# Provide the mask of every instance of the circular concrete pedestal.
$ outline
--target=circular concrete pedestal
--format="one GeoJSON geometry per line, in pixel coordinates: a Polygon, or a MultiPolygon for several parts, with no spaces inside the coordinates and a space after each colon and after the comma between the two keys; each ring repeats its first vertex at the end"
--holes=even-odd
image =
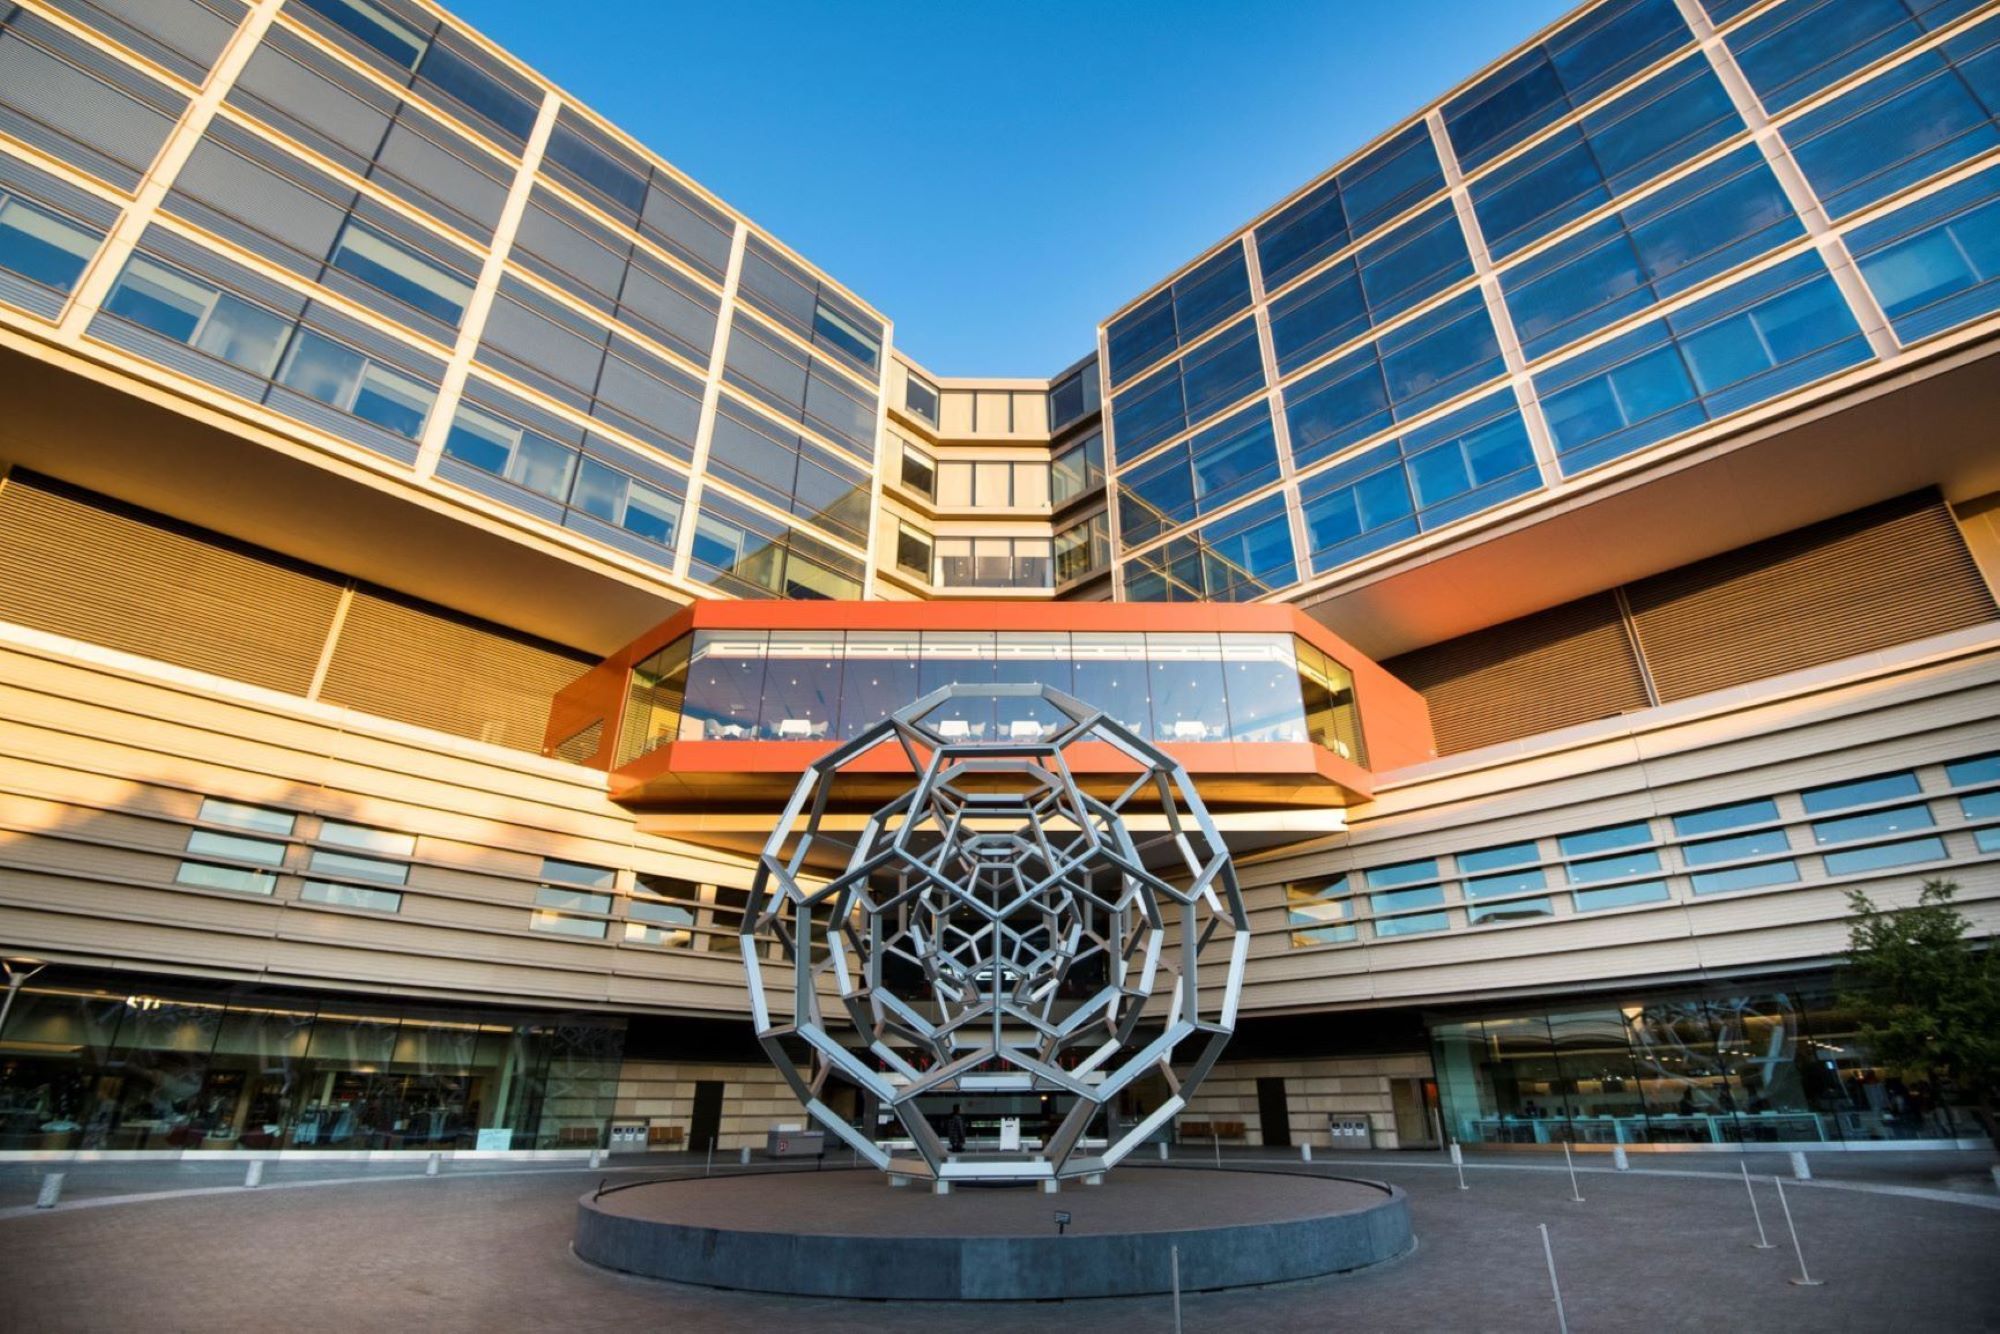
{"type": "Polygon", "coordinates": [[[1126,1167],[1092,1188],[1071,1183],[1055,1196],[1027,1189],[959,1187],[947,1196],[894,1188],[877,1172],[783,1173],[646,1183],[582,1197],[573,1241],[576,1254],[603,1267],[684,1283],[758,1292],[868,1299],[1013,1300],[1119,1296],[1163,1292],[1171,1288],[1172,1251],[1178,1248],[1181,1288],[1193,1291],[1288,1281],[1361,1268],[1402,1255],[1413,1243],[1404,1192],[1383,1183],[1286,1173],[1126,1167]],[[1056,1212],[1071,1216],[1059,1235],[1056,1212]]]}

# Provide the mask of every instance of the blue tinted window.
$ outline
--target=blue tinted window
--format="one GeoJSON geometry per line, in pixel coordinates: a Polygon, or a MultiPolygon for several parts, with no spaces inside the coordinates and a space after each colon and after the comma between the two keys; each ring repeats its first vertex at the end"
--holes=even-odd
{"type": "Polygon", "coordinates": [[[1261,403],[1190,439],[1189,446],[1197,505],[1202,511],[1216,509],[1277,479],[1279,470],[1273,426],[1268,407],[1261,403]]]}
{"type": "Polygon", "coordinates": [[[1371,889],[1380,889],[1438,880],[1438,868],[1436,858],[1426,858],[1368,869],[1364,877],[1366,885],[1371,889]]]}
{"type": "Polygon", "coordinates": [[[1724,892],[1799,882],[1800,877],[1795,863],[1787,859],[1697,873],[1691,876],[1692,888],[1696,894],[1724,892]]]}
{"type": "Polygon", "coordinates": [[[1122,457],[1134,457],[1263,385],[1263,365],[1252,319],[1245,321],[1119,394],[1112,403],[1118,450],[1122,457]]]}
{"type": "Polygon", "coordinates": [[[1402,445],[1421,524],[1427,530],[1485,508],[1540,485],[1532,446],[1511,394],[1503,391],[1403,438],[1402,445]]]}
{"type": "Polygon", "coordinates": [[[440,42],[432,45],[423,59],[419,72],[421,77],[469,109],[523,142],[533,128],[539,109],[537,105],[508,87],[492,73],[482,69],[470,59],[440,42]]]}
{"type": "Polygon", "coordinates": [[[1195,501],[1192,476],[1184,447],[1175,447],[1143,463],[1119,477],[1121,537],[1128,543],[1142,543],[1195,516],[1195,501]]]}
{"type": "Polygon", "coordinates": [[[1481,292],[1472,289],[1383,337],[1378,345],[1387,393],[1399,416],[1409,416],[1448,399],[1504,372],[1504,362],[1481,292]]]}
{"type": "Polygon", "coordinates": [[[1471,184],[1470,190],[1490,253],[1498,260],[1549,231],[1642,184],[1744,127],[1706,59],[1697,53],[1585,118],[1578,126],[1559,133],[1471,184]]]}
{"type": "MultiPolygon", "coordinates": [[[[1377,913],[1392,912],[1404,909],[1435,906],[1444,903],[1444,891],[1436,884],[1421,887],[1371,895],[1371,906],[1377,913]]],[[[1401,884],[1402,880],[1384,880],[1384,884],[1401,884]]],[[[1434,863],[1421,863],[1417,865],[1428,865],[1434,870],[1434,863]]],[[[1371,871],[1370,884],[1375,883],[1371,871]]]]}
{"type": "Polygon", "coordinates": [[[1741,68],[1767,109],[1776,114],[1921,36],[1926,32],[1975,7],[1976,0],[1794,0],[1748,22],[1727,39],[1741,68]]]}
{"type": "Polygon", "coordinates": [[[2000,308],[2000,170],[1991,170],[1937,192],[1881,220],[1850,232],[1847,238],[1861,274],[1882,305],[1897,335],[1906,342],[1933,335],[2000,308]]]}
{"type": "Polygon", "coordinates": [[[1945,766],[1947,781],[1954,788],[1996,782],[2000,782],[2000,752],[1950,763],[1945,766]]]}
{"type": "Polygon", "coordinates": [[[1572,474],[1770,398],[1868,358],[1870,353],[1854,317],[1815,254],[1804,254],[1638,329],[1535,377],[1564,472],[1572,474]]]}
{"type": "Polygon", "coordinates": [[[628,222],[636,219],[645,203],[650,171],[610,145],[599,143],[597,132],[565,108],[559,115],[545,151],[545,168],[559,168],[551,173],[584,187],[608,203],[628,222]]]}
{"type": "Polygon", "coordinates": [[[1393,420],[1376,347],[1362,348],[1298,381],[1286,391],[1286,413],[1295,465],[1302,467],[1386,428],[1393,420]]]}
{"type": "Polygon", "coordinates": [[[1462,873],[1482,873],[1507,868],[1534,864],[1540,859],[1536,843],[1528,841],[1504,846],[1457,854],[1456,863],[1462,873]]]}
{"type": "Polygon", "coordinates": [[[355,277],[400,302],[456,327],[472,294],[472,280],[361,224],[350,221],[336,241],[329,262],[332,266],[355,277]]]}
{"type": "Polygon", "coordinates": [[[1469,921],[1473,926],[1485,923],[1535,919],[1554,915],[1551,899],[1545,897],[1475,905],[1470,908],[1468,914],[1469,921]]]}
{"type": "Polygon", "coordinates": [[[1469,171],[1693,39],[1671,0],[1614,0],[1595,8],[1445,105],[1446,127],[1462,166],[1469,171]]]}
{"type": "MultiPolygon", "coordinates": [[[[1915,57],[1787,126],[1785,132],[1798,163],[1831,216],[1838,218],[1874,203],[2000,143],[2000,130],[1993,122],[1994,107],[1983,102],[1946,54],[1975,40],[1982,44],[2000,41],[2000,28],[1990,23],[1947,46],[1915,57]]],[[[1988,51],[1986,59],[2000,64],[2000,53],[1988,51]]]]}
{"type": "Polygon", "coordinates": [[[1398,447],[1393,442],[1371,450],[1300,483],[1303,511],[1314,568],[1321,573],[1419,532],[1398,447]]]}
{"type": "Polygon", "coordinates": [[[1646,821],[1639,821],[1562,836],[1559,840],[1560,850],[1565,857],[1589,856],[1621,848],[1651,844],[1652,838],[1651,829],[1646,821]]]}
{"type": "Polygon", "coordinates": [[[1655,880],[1593,889],[1575,891],[1572,896],[1578,911],[1591,911],[1668,900],[1670,896],[1666,882],[1655,880]]]}
{"type": "Polygon", "coordinates": [[[1350,233],[1356,237],[1362,236],[1445,186],[1442,170],[1425,124],[1420,121],[1408,127],[1337,175],[1350,233]]]}
{"type": "Polygon", "coordinates": [[[1159,359],[1175,347],[1187,344],[1250,304],[1247,264],[1240,244],[1232,243],[1112,323],[1106,331],[1109,370],[1114,383],[1120,382],[1159,359]]]}
{"type": "Polygon", "coordinates": [[[1452,205],[1448,201],[1429,210],[1359,251],[1356,257],[1361,282],[1374,322],[1383,323],[1472,272],[1472,263],[1452,205]]]}
{"type": "Polygon", "coordinates": [[[1329,178],[1277,213],[1255,231],[1261,273],[1266,290],[1275,290],[1288,280],[1341,249],[1349,237],[1337,179],[1329,178]]]}
{"type": "Polygon", "coordinates": [[[1292,544],[1289,516],[1283,495],[1275,495],[1202,527],[1196,535],[1203,549],[1203,582],[1206,598],[1219,601],[1239,601],[1258,597],[1296,582],[1298,575],[1292,544]]]}
{"type": "Polygon", "coordinates": [[[1942,840],[1934,836],[1830,852],[1822,856],[1828,875],[1846,875],[1920,862],[1942,860],[1947,855],[1942,840]]]}
{"type": "Polygon", "coordinates": [[[1682,838],[1778,820],[1777,804],[1769,799],[1757,799],[1687,813],[1673,817],[1674,832],[1682,838]]]}
{"type": "Polygon", "coordinates": [[[1805,231],[1758,149],[1748,146],[1637,203],[1621,212],[1639,256],[1659,295],[1670,296],[1805,231]]]}
{"type": "Polygon", "coordinates": [[[135,254],[104,303],[105,310],[242,368],[259,377],[269,377],[278,364],[294,321],[224,292],[211,283],[155,261],[142,254],[135,254]]]}
{"type": "Polygon", "coordinates": [[[1718,862],[1740,860],[1767,854],[1783,854],[1789,851],[1788,839],[1783,829],[1768,829],[1745,834],[1689,843],[1682,847],[1683,858],[1689,866],[1709,865],[1718,862]]]}
{"type": "Polygon", "coordinates": [[[59,293],[70,291],[104,234],[0,189],[0,267],[59,293]]]}
{"type": "Polygon", "coordinates": [[[1824,845],[1884,836],[1933,827],[1933,820],[1927,804],[1919,803],[1868,811],[1863,813],[1815,822],[1812,827],[1816,844],[1824,845]]]}
{"type": "Polygon", "coordinates": [[[1806,813],[1815,814],[1918,795],[1921,790],[1914,772],[1901,772],[1848,781],[1806,789],[1801,795],[1806,813]]]}
{"type": "Polygon", "coordinates": [[[1567,867],[1569,880],[1573,883],[1584,884],[1658,872],[1662,868],[1658,854],[1650,848],[1573,861],[1567,867]]]}
{"type": "Polygon", "coordinates": [[[322,14],[340,27],[395,63],[409,69],[415,68],[428,42],[429,35],[401,21],[367,0],[299,0],[302,4],[322,14]]]}
{"type": "Polygon", "coordinates": [[[1280,374],[1288,374],[1322,354],[1364,333],[1369,327],[1368,310],[1353,259],[1346,258],[1271,304],[1270,321],[1274,349],[1280,374]]]}

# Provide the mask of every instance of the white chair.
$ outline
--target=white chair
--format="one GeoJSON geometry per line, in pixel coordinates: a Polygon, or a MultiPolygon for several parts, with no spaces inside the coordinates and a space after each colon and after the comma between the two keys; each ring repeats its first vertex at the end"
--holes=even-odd
{"type": "Polygon", "coordinates": [[[1172,727],[1172,735],[1176,741],[1202,741],[1207,737],[1209,728],[1203,720],[1176,720],[1172,727]]]}
{"type": "Polygon", "coordinates": [[[1040,739],[1043,733],[1043,724],[1035,720],[1015,720],[1009,723],[1009,738],[1015,741],[1031,741],[1040,739]]]}
{"type": "Polygon", "coordinates": [[[937,724],[937,733],[946,740],[964,739],[970,736],[971,730],[969,721],[961,719],[944,719],[937,724]]]}
{"type": "Polygon", "coordinates": [[[810,719],[796,718],[786,718],[779,722],[777,732],[779,739],[795,739],[799,740],[810,739],[813,733],[813,724],[810,719]]]}

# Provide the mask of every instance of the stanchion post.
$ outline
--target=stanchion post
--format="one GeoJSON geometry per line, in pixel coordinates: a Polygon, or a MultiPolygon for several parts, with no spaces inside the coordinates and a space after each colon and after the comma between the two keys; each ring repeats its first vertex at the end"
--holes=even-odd
{"type": "Polygon", "coordinates": [[[1773,1245],[1769,1243],[1761,1221],[1761,1212],[1755,1198],[1753,1185],[1747,1171],[1747,1163],[1739,1163],[1752,1210],[1759,1240],[1754,1244],[1753,1249],[1772,1249],[1773,1245]]]}
{"type": "Polygon", "coordinates": [[[1569,1143],[1566,1139],[1563,1146],[1570,1179],[1572,1186],[1572,1202],[1581,1203],[1585,1201],[1580,1194],[1576,1173],[1569,1143]]]}
{"type": "Polygon", "coordinates": [[[1312,1161],[1312,1148],[1309,1142],[1305,1142],[1300,1145],[1300,1151],[1301,1161],[1309,1163],[1312,1161]]]}
{"type": "Polygon", "coordinates": [[[1812,1173],[1805,1153],[1801,1151],[1793,1151],[1789,1154],[1794,1178],[1799,1181],[1812,1181],[1812,1173]]]}
{"type": "Polygon", "coordinates": [[[1212,1142],[1214,1151],[1215,1165],[1219,1170],[1220,1167],[1219,1134],[1219,1130],[1212,1130],[1212,1142]]]}
{"type": "Polygon", "coordinates": [[[1555,1306],[1558,1317],[1559,1334],[1567,1334],[1566,1316],[1558,1282],[1547,1224],[1539,1224],[1555,1306]]]}
{"type": "Polygon", "coordinates": [[[253,1188],[260,1185],[262,1177],[264,1164],[262,1159],[252,1159],[248,1164],[244,1184],[245,1188],[253,1188]]]}
{"type": "Polygon", "coordinates": [[[712,1172],[714,1149],[714,1142],[711,1137],[707,1149],[704,1173],[705,1177],[710,1176],[712,1172]]]}
{"type": "Polygon", "coordinates": [[[739,1165],[748,1167],[751,1163],[751,1149],[749,1145],[740,1146],[739,1157],[739,1165]]]}
{"type": "Polygon", "coordinates": [[[1774,1177],[1781,1205],[1799,1264],[1799,1275],[1788,1280],[1793,1286],[1822,1286],[1822,1281],[1811,1278],[1808,1272],[1796,1228],[1790,1213],[1781,1178],[1774,1177]]]}
{"type": "Polygon", "coordinates": [[[1163,1140],[1158,1142],[1157,1147],[1159,1160],[1165,1162],[1169,1160],[1169,1144],[1163,1140]]]}
{"type": "Polygon", "coordinates": [[[1178,1249],[1177,1245],[1171,1248],[1170,1255],[1174,1326],[1175,1334],[1182,1334],[1182,1321],[1178,1249]]]}
{"type": "Polygon", "coordinates": [[[1463,1170],[1463,1160],[1461,1148],[1458,1142],[1454,1139],[1449,1146],[1449,1153],[1450,1159],[1456,1171],[1458,1180],[1458,1188],[1462,1191],[1468,1189],[1463,1170]]]}
{"type": "Polygon", "coordinates": [[[53,1172],[43,1175],[36,1204],[37,1209],[49,1209],[55,1207],[59,1200],[66,1174],[59,1172],[53,1172]]]}
{"type": "Polygon", "coordinates": [[[1628,1171],[1630,1166],[1625,1145],[1621,1142],[1613,1145],[1613,1158],[1614,1168],[1619,1171],[1628,1171]]]}
{"type": "Polygon", "coordinates": [[[428,1157],[426,1167],[426,1176],[435,1177],[440,1174],[442,1159],[441,1153],[433,1152],[428,1157]]]}

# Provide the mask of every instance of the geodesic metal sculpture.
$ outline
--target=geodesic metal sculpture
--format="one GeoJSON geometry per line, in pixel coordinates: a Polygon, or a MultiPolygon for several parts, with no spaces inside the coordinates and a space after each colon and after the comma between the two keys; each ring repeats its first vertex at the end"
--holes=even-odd
{"type": "Polygon", "coordinates": [[[759,1040],[813,1119],[879,1168],[900,1175],[948,1181],[1060,1179],[1104,1172],[1181,1110],[1232,1034],[1250,935],[1230,856],[1184,766],[1116,720],[1044,685],[953,685],[928,694],[807,769],[761,854],[740,941],[759,1040]],[[1007,1092],[1072,1097],[1058,1128],[1037,1151],[951,1153],[919,1108],[919,1099],[1007,1092]],[[898,747],[917,777],[909,789],[848,830],[829,813],[835,782],[880,747],[898,747]],[[1066,757],[1075,745],[1107,745],[1132,765],[1133,776],[1116,796],[1102,800],[1079,787],[1066,757]],[[827,1103],[839,1083],[895,1116],[914,1151],[895,1157],[827,1103]],[[1086,1134],[1124,1088],[1151,1072],[1163,1076],[1167,1097],[1144,1119],[1087,1143],[1086,1134]],[[938,715],[998,706],[1055,721],[1016,720],[990,741],[983,725],[938,715]],[[1135,804],[1158,807],[1160,831],[1138,839],[1124,817],[1135,804]],[[790,982],[774,1010],[766,984],[773,937],[790,982]],[[853,1027],[848,1043],[828,1027],[822,1006],[835,996],[853,1027]],[[1222,969],[1222,986],[1203,992],[1198,968],[1222,969]],[[808,866],[832,872],[822,884],[803,880],[808,866]]]}

